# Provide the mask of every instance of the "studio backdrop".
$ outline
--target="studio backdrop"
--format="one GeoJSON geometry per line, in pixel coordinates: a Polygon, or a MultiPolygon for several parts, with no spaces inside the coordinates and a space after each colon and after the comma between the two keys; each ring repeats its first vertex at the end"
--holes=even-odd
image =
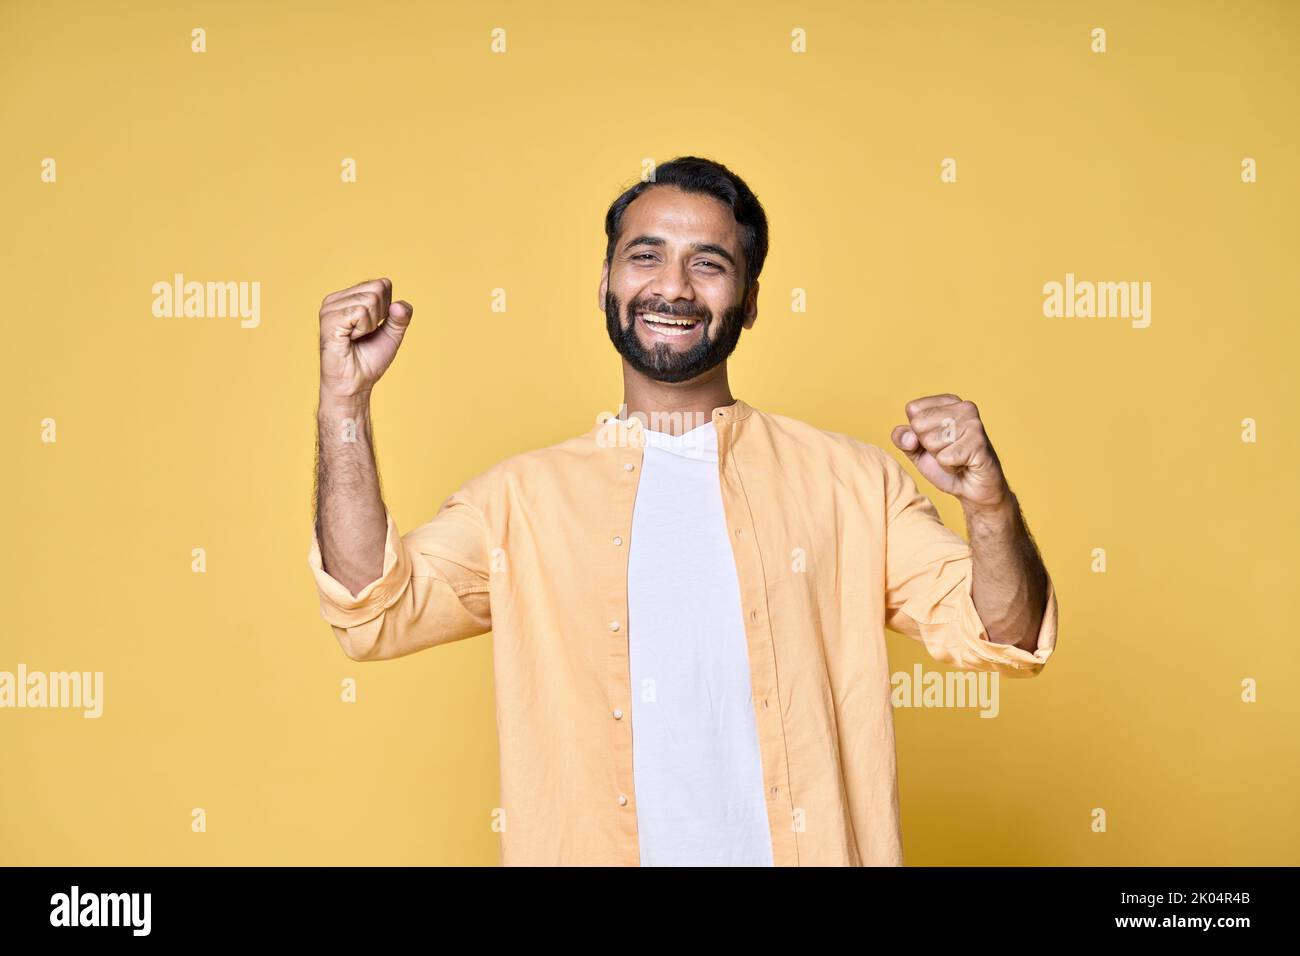
{"type": "MultiPolygon", "coordinates": [[[[0,661],[0,864],[497,864],[498,764],[490,634],[385,663],[348,660],[321,615],[309,566],[320,299],[329,292],[382,275],[416,308],[410,334],[373,401],[384,496],[404,532],[427,520],[461,483],[509,455],[583,433],[621,401],[620,367],[597,304],[605,208],[619,192],[678,154],[716,158],[752,185],[772,223],[756,321],[729,363],[737,398],[885,448],[910,398],[946,391],[976,402],[1058,590],[1058,649],[1037,679],[971,682],[962,701],[918,642],[891,633],[904,851],[907,864],[1294,864],[1300,861],[1297,535],[1300,149],[1300,5],[1288,2],[472,3],[359,2],[0,3],[0,258],[5,316],[0,661]]],[[[905,464],[948,524],[964,534],[960,507],[905,464]]]]}

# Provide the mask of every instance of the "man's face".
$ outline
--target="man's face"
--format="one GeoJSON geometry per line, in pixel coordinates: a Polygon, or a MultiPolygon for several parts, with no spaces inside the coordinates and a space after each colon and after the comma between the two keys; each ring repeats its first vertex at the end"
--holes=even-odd
{"type": "Polygon", "coordinates": [[[756,319],[757,282],[746,296],[743,284],[745,264],[738,225],[728,206],[710,196],[686,193],[674,187],[651,187],[635,199],[625,211],[611,262],[603,269],[600,295],[607,321],[607,331],[616,349],[635,369],[660,382],[682,382],[693,379],[726,360],[735,347],[742,329],[752,327],[756,319]]]}

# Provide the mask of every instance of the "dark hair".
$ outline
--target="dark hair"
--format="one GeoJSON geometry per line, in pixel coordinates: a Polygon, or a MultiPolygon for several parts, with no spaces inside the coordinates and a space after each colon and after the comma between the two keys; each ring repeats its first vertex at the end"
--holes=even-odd
{"type": "Polygon", "coordinates": [[[693,156],[682,156],[656,167],[654,180],[638,183],[625,191],[611,204],[605,218],[607,241],[606,262],[612,262],[613,253],[621,232],[623,215],[627,207],[646,190],[658,186],[674,186],[686,192],[713,196],[729,207],[740,228],[742,247],[745,259],[745,289],[749,288],[759,277],[768,251],[768,223],[763,207],[744,181],[720,163],[693,156]]]}

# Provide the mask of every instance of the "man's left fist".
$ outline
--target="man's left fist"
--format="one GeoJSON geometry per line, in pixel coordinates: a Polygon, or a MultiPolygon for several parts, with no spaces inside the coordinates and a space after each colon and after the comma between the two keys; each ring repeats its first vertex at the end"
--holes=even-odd
{"type": "Polygon", "coordinates": [[[938,488],[961,499],[964,506],[982,509],[998,509],[1009,503],[1012,497],[998,458],[987,436],[976,405],[953,394],[941,394],[917,398],[904,407],[910,424],[897,426],[890,434],[895,445],[905,452],[923,475],[938,488]]]}

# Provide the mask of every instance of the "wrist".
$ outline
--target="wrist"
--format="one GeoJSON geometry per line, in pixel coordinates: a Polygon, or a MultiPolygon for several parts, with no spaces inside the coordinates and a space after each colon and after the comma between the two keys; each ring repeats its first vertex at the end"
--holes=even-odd
{"type": "Polygon", "coordinates": [[[318,416],[355,418],[368,413],[370,404],[370,395],[369,391],[344,396],[331,393],[322,390],[319,397],[318,416]]]}
{"type": "Polygon", "coordinates": [[[988,503],[977,503],[961,500],[968,527],[973,523],[990,528],[1001,528],[1014,525],[1018,509],[1018,503],[1014,494],[1008,490],[1000,501],[988,503]]]}

